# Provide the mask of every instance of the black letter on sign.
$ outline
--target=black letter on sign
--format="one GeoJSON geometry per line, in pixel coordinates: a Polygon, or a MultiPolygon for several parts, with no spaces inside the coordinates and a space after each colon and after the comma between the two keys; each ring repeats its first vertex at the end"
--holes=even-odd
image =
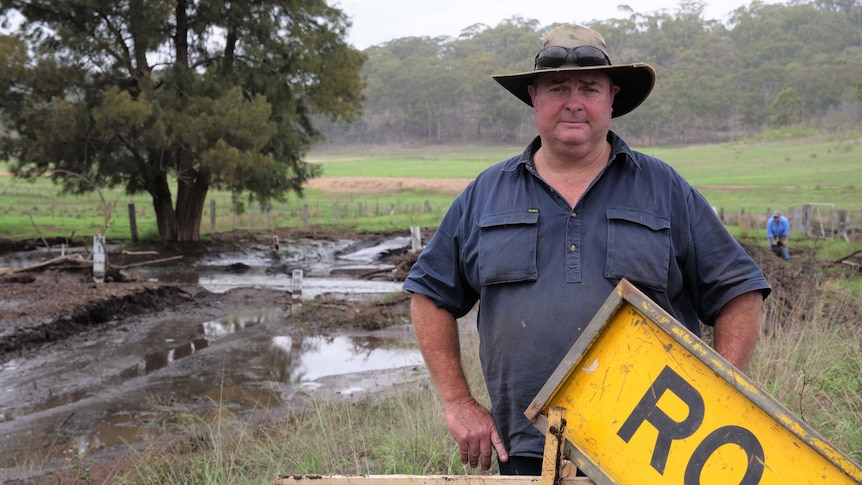
{"type": "Polygon", "coordinates": [[[658,431],[658,435],[652,457],[651,466],[663,475],[671,442],[676,439],[683,439],[693,434],[703,421],[704,415],[704,401],[700,394],[689,384],[670,368],[666,366],[645,394],[617,433],[625,442],[629,442],[633,435],[644,421],[650,422],[658,431]],[[657,408],[657,404],[664,392],[669,390],[689,406],[689,415],[681,422],[674,421],[664,412],[657,408]]]}
{"type": "Polygon", "coordinates": [[[757,485],[763,476],[765,458],[763,448],[755,436],[747,429],[737,426],[729,425],[717,429],[708,435],[696,448],[686,468],[684,479],[684,485],[700,485],[700,475],[707,460],[717,449],[726,444],[736,444],[746,451],[748,458],[748,467],[739,485],[757,485]]]}

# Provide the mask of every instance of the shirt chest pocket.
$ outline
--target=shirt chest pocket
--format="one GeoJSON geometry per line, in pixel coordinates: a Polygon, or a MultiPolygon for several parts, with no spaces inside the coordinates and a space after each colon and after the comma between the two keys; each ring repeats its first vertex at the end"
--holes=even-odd
{"type": "Polygon", "coordinates": [[[666,291],[671,251],[670,218],[630,208],[609,208],[607,212],[608,228],[608,250],[605,271],[607,278],[616,280],[624,277],[634,282],[656,290],[666,291]]]}
{"type": "Polygon", "coordinates": [[[537,260],[538,211],[532,210],[524,210],[488,215],[479,220],[480,235],[478,249],[478,259],[479,279],[482,286],[505,283],[535,281],[538,275],[537,260]]]}

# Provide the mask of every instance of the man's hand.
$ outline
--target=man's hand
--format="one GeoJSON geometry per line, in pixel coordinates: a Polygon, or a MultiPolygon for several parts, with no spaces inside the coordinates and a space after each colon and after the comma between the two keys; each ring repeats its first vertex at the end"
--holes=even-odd
{"type": "Polygon", "coordinates": [[[444,403],[446,419],[450,432],[455,439],[458,445],[461,462],[475,468],[481,463],[482,470],[487,470],[491,467],[492,449],[496,451],[500,461],[504,462],[508,460],[508,454],[498,433],[492,416],[488,410],[473,399],[450,403],[444,403]]]}

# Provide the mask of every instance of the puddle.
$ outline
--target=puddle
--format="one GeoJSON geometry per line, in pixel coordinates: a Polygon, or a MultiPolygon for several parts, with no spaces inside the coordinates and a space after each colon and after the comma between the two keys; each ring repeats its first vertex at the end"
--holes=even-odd
{"type": "MultiPolygon", "coordinates": [[[[0,368],[0,477],[26,477],[26,471],[18,467],[24,451],[49,450],[46,460],[98,452],[134,443],[179,412],[202,413],[221,405],[236,413],[270,412],[310,393],[350,396],[387,389],[394,383],[425,378],[424,364],[409,326],[377,332],[331,335],[304,335],[289,326],[291,307],[287,305],[233,314],[210,320],[164,320],[141,323],[143,330],[127,331],[119,328],[80,343],[77,348],[60,347],[37,359],[11,360],[0,368]]],[[[358,278],[362,275],[390,269],[378,261],[383,253],[411,244],[408,236],[354,249],[353,241],[301,241],[281,245],[277,253],[263,246],[241,252],[210,255],[166,269],[142,269],[141,276],[168,282],[193,283],[217,294],[236,288],[264,288],[280,290],[305,300],[321,297],[356,299],[402,291],[398,282],[358,278]]],[[[6,258],[24,265],[33,260],[30,254],[6,258]]]]}
{"type": "Polygon", "coordinates": [[[83,348],[60,351],[37,363],[9,361],[0,371],[3,390],[0,394],[0,434],[5,438],[0,444],[0,467],[13,467],[20,451],[39,443],[69,441],[60,453],[86,453],[139,440],[154,429],[152,424],[174,413],[210,410],[217,405],[239,413],[253,410],[260,412],[286,404],[298,394],[326,389],[331,394],[351,395],[369,392],[392,379],[391,372],[407,367],[416,379],[424,375],[421,356],[408,329],[355,335],[286,335],[288,311],[278,308],[235,314],[207,322],[162,322],[140,342],[124,342],[120,339],[92,342],[83,348]],[[347,375],[378,372],[378,377],[364,383],[347,375]],[[182,342],[178,335],[188,335],[182,342]]]}
{"type": "Polygon", "coordinates": [[[302,277],[302,283],[297,284],[291,276],[285,275],[272,276],[268,275],[246,275],[241,276],[227,275],[200,277],[197,283],[202,287],[215,293],[223,293],[229,290],[242,287],[265,288],[285,291],[285,293],[300,295],[302,299],[312,299],[322,296],[333,296],[348,299],[365,298],[369,296],[386,294],[399,291],[402,285],[396,282],[360,280],[334,277],[326,278],[302,277]]]}
{"type": "MultiPolygon", "coordinates": [[[[290,372],[288,381],[304,384],[311,383],[322,377],[358,372],[364,372],[391,369],[400,367],[422,365],[423,361],[420,353],[414,348],[386,348],[389,339],[370,337],[346,337],[342,336],[330,337],[317,336],[305,339],[298,344],[302,349],[298,363],[290,372]]],[[[290,337],[275,337],[272,342],[273,346],[288,355],[292,355],[296,341],[290,337]]]]}
{"type": "Polygon", "coordinates": [[[303,240],[287,243],[282,242],[277,252],[270,247],[257,247],[241,252],[228,252],[215,255],[207,255],[194,263],[193,268],[179,269],[175,266],[168,268],[143,269],[140,274],[153,280],[173,283],[196,284],[214,293],[222,293],[237,288],[266,288],[284,291],[302,299],[311,299],[326,296],[349,299],[363,298],[401,291],[401,282],[370,279],[366,276],[393,270],[394,266],[379,262],[380,258],[388,252],[409,247],[410,237],[394,237],[367,247],[358,247],[354,251],[355,241],[325,241],[303,240]]]}

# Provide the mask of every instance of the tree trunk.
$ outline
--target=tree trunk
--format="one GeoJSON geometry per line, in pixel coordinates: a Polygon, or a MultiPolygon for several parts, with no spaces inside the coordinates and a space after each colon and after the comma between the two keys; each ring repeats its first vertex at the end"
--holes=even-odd
{"type": "Polygon", "coordinates": [[[178,241],[200,241],[200,228],[205,201],[209,185],[209,178],[199,173],[191,181],[180,183],[178,188],[177,205],[176,211],[178,227],[178,241]]]}
{"type": "Polygon", "coordinates": [[[163,241],[177,241],[177,219],[173,209],[172,198],[170,190],[167,183],[167,179],[165,175],[159,175],[149,190],[153,200],[154,211],[156,216],[159,233],[163,241]]]}

